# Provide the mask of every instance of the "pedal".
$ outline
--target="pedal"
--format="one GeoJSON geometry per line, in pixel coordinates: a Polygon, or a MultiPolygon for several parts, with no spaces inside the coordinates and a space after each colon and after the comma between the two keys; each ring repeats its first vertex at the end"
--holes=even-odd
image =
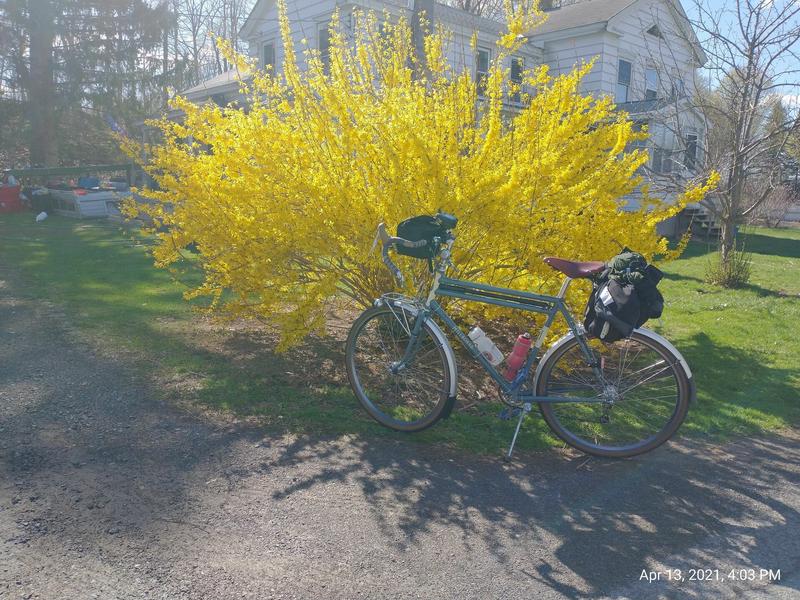
{"type": "Polygon", "coordinates": [[[505,421],[518,417],[522,409],[518,407],[514,408],[510,407],[505,407],[499,412],[498,417],[499,419],[505,421]]]}

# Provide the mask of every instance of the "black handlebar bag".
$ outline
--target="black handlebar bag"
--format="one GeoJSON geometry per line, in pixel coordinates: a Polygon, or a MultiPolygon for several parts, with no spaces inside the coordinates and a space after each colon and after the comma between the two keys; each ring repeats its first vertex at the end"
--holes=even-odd
{"type": "Polygon", "coordinates": [[[426,244],[419,247],[411,248],[398,244],[395,249],[398,254],[420,259],[427,259],[429,270],[433,271],[433,261],[441,245],[433,239],[445,240],[446,231],[437,218],[426,215],[420,215],[402,221],[397,228],[397,237],[416,242],[424,240],[426,244]]]}
{"type": "Polygon", "coordinates": [[[436,237],[443,239],[446,232],[442,226],[434,216],[422,215],[403,220],[397,227],[397,237],[416,242],[424,240],[426,244],[420,247],[410,248],[401,245],[397,245],[396,250],[399,254],[416,258],[425,259],[425,258],[432,259],[438,249],[434,241],[436,237]]]}
{"type": "Polygon", "coordinates": [[[641,314],[641,305],[637,291],[632,284],[623,284],[613,279],[607,279],[596,286],[587,305],[584,326],[588,334],[605,342],[610,343],[631,335],[632,331],[638,326],[641,314]]]}

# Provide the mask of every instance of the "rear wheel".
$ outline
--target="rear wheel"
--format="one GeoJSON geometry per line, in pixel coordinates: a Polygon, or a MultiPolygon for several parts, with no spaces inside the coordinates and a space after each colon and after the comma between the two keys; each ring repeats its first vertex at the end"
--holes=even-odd
{"type": "Polygon", "coordinates": [[[609,344],[589,339],[590,347],[603,374],[605,383],[599,381],[575,338],[571,338],[546,359],[538,371],[535,388],[539,396],[566,396],[601,401],[572,403],[544,402],[539,404],[542,415],[554,433],[570,445],[588,454],[610,457],[630,457],[652,450],[670,438],[679,428],[687,413],[691,393],[689,380],[679,358],[668,348],[640,332],[634,332],[631,337],[609,344]]]}
{"type": "Polygon", "coordinates": [[[354,393],[362,405],[373,418],[386,427],[402,431],[419,431],[433,425],[445,412],[455,399],[448,398],[453,376],[444,349],[429,322],[423,325],[417,349],[410,363],[398,370],[397,366],[401,361],[408,346],[416,317],[407,310],[385,307],[369,308],[355,322],[349,334],[346,346],[347,373],[354,393]]]}

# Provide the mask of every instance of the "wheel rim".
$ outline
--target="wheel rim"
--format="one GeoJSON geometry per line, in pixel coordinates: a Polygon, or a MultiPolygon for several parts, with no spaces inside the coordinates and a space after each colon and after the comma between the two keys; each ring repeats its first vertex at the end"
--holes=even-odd
{"type": "Polygon", "coordinates": [[[673,423],[681,404],[682,387],[678,374],[678,361],[676,357],[640,338],[632,337],[610,344],[603,344],[595,340],[591,341],[591,347],[601,366],[607,385],[603,386],[596,378],[577,342],[572,343],[552,363],[547,372],[543,373],[539,391],[541,395],[580,397],[605,402],[569,403],[549,403],[545,410],[570,443],[602,452],[619,453],[640,449],[660,442],[673,423]]]}
{"type": "Polygon", "coordinates": [[[435,417],[441,404],[446,400],[449,383],[445,353],[426,326],[420,335],[419,347],[411,363],[397,373],[391,369],[401,361],[408,345],[415,318],[407,313],[387,311],[374,314],[363,322],[357,333],[352,350],[352,364],[353,386],[361,400],[375,417],[391,426],[400,428],[417,426],[435,417]]]}

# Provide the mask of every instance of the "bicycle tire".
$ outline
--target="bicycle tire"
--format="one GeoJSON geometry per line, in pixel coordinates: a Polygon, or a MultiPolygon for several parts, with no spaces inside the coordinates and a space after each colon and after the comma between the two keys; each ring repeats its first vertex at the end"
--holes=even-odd
{"type": "MultiPolygon", "coordinates": [[[[600,344],[600,359],[604,354],[620,351],[624,344],[635,345],[663,358],[665,366],[649,375],[647,369],[659,366],[658,362],[638,370],[640,382],[617,387],[626,387],[625,394],[609,410],[617,414],[627,406],[631,416],[627,420],[615,416],[629,431],[637,428],[637,422],[642,423],[647,411],[629,392],[639,387],[639,396],[649,388],[660,395],[652,398],[667,398],[660,404],[654,404],[656,411],[664,413],[670,403],[667,382],[671,377],[675,387],[674,407],[663,425],[655,432],[634,443],[616,445],[599,442],[598,427],[609,423],[592,423],[591,419],[572,417],[575,423],[586,423],[584,431],[576,432],[565,421],[564,414],[571,409],[577,416],[586,416],[590,410],[602,409],[602,405],[585,403],[573,404],[545,402],[539,402],[540,412],[550,428],[558,437],[571,446],[587,454],[604,457],[625,458],[639,455],[651,451],[671,438],[685,420],[693,393],[693,384],[682,363],[682,358],[669,347],[656,339],[639,331],[634,331],[630,337],[610,345],[600,344]],[[655,382],[663,388],[655,388],[651,386],[641,390],[644,383],[655,382]],[[593,442],[587,439],[586,431],[595,436],[593,442]]],[[[576,389],[579,381],[577,359],[569,360],[580,354],[584,369],[588,368],[576,338],[572,336],[550,354],[544,358],[536,373],[534,387],[538,396],[558,396],[558,389],[555,371],[559,367],[572,378],[563,380],[576,389]]],[[[618,382],[623,380],[626,361],[623,357],[620,361],[618,382]]],[[[591,384],[587,382],[586,389],[588,394],[591,384]]]]}
{"type": "Polygon", "coordinates": [[[407,344],[408,329],[417,317],[407,310],[382,306],[368,309],[355,321],[349,333],[345,350],[345,359],[348,377],[354,394],[368,414],[383,426],[397,431],[414,432],[425,430],[450,413],[456,397],[451,394],[451,384],[456,377],[446,353],[441,336],[432,323],[425,322],[421,335],[420,348],[415,358],[431,358],[431,363],[419,368],[419,363],[398,374],[393,374],[389,368],[392,362],[400,360],[407,344]],[[398,311],[405,320],[405,326],[398,316],[398,311]],[[416,375],[416,384],[410,379],[416,375]],[[387,380],[382,383],[381,374],[387,380]],[[382,357],[373,356],[382,352],[382,357]]]}

